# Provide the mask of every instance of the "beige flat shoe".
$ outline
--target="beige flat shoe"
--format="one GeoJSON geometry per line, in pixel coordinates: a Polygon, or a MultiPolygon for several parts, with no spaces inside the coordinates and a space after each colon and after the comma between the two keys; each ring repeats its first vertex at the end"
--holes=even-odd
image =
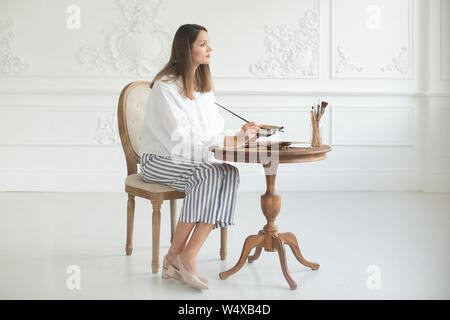
{"type": "Polygon", "coordinates": [[[177,256],[177,257],[179,264],[179,273],[186,284],[187,284],[192,287],[199,289],[208,289],[208,286],[197,277],[194,273],[190,272],[185,268],[183,263],[181,260],[180,256],[177,256]]]}
{"type": "MultiPolygon", "coordinates": [[[[167,256],[165,256],[163,260],[163,264],[162,277],[165,279],[173,278],[183,282],[183,280],[180,274],[179,273],[179,269],[168,261],[167,256]]],[[[197,275],[200,281],[205,282],[203,283],[208,283],[208,279],[200,276],[201,275],[197,275]]]]}
{"type": "Polygon", "coordinates": [[[167,258],[167,256],[165,256],[163,261],[162,276],[163,279],[168,279],[172,278],[180,281],[184,281],[179,273],[179,272],[174,266],[170,264],[167,258]]]}

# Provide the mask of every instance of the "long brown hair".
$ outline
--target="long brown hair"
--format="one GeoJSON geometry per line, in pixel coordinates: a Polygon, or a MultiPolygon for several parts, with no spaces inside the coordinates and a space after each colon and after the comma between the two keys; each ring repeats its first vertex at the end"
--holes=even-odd
{"type": "Polygon", "coordinates": [[[167,75],[169,79],[166,81],[174,81],[180,76],[182,77],[184,93],[189,99],[194,100],[193,91],[208,92],[213,89],[212,79],[209,66],[208,64],[200,64],[193,75],[193,66],[191,54],[191,49],[201,30],[208,31],[205,27],[195,24],[184,24],[179,27],[175,34],[172,45],[171,55],[169,61],[163,68],[154,78],[150,86],[152,88],[155,81],[167,75]]]}

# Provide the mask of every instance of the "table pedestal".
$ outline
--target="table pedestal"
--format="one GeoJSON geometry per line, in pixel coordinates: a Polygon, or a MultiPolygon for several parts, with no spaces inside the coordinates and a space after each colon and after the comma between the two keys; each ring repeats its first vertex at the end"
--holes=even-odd
{"type": "Polygon", "coordinates": [[[282,233],[278,233],[278,228],[275,224],[275,220],[279,213],[281,204],[281,197],[275,193],[275,187],[276,173],[278,166],[278,162],[272,162],[263,165],[265,173],[266,183],[266,193],[261,196],[261,206],[263,213],[268,223],[259,231],[258,235],[251,235],[246,238],[240,258],[236,265],[232,268],[219,274],[220,278],[224,280],[241,269],[247,259],[250,264],[259,258],[262,249],[269,252],[277,251],[278,253],[283,274],[291,289],[296,289],[297,285],[291,276],[287,268],[286,257],[284,248],[284,244],[289,245],[295,256],[300,263],[314,270],[319,269],[319,264],[310,262],[304,259],[300,251],[296,236],[292,232],[282,233]],[[249,257],[250,251],[256,249],[253,255],[249,257]]]}

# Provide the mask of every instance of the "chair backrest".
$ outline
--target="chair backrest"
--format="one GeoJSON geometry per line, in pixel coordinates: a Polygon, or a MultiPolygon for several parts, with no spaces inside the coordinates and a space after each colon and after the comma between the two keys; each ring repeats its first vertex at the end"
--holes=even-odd
{"type": "Polygon", "coordinates": [[[122,91],[119,98],[117,115],[120,138],[125,155],[127,166],[128,175],[137,173],[137,165],[140,161],[139,149],[141,140],[141,133],[147,104],[151,90],[150,86],[151,82],[147,81],[136,81],[128,84],[122,91]]]}

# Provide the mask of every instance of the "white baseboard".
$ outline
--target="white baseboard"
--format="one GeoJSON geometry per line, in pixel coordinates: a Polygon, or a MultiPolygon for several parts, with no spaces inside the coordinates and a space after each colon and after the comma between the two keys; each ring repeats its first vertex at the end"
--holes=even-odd
{"type": "MultiPolygon", "coordinates": [[[[424,176],[421,172],[412,171],[404,172],[398,172],[382,171],[378,172],[366,171],[328,171],[304,172],[292,170],[286,171],[279,170],[276,180],[276,191],[415,191],[438,192],[450,192],[450,174],[436,174],[424,176]]],[[[0,191],[25,191],[76,192],[119,192],[124,191],[125,172],[120,171],[58,171],[46,170],[34,171],[28,170],[0,170],[0,191]]],[[[255,191],[264,192],[266,187],[265,180],[262,170],[240,170],[240,191],[255,191]]]]}

